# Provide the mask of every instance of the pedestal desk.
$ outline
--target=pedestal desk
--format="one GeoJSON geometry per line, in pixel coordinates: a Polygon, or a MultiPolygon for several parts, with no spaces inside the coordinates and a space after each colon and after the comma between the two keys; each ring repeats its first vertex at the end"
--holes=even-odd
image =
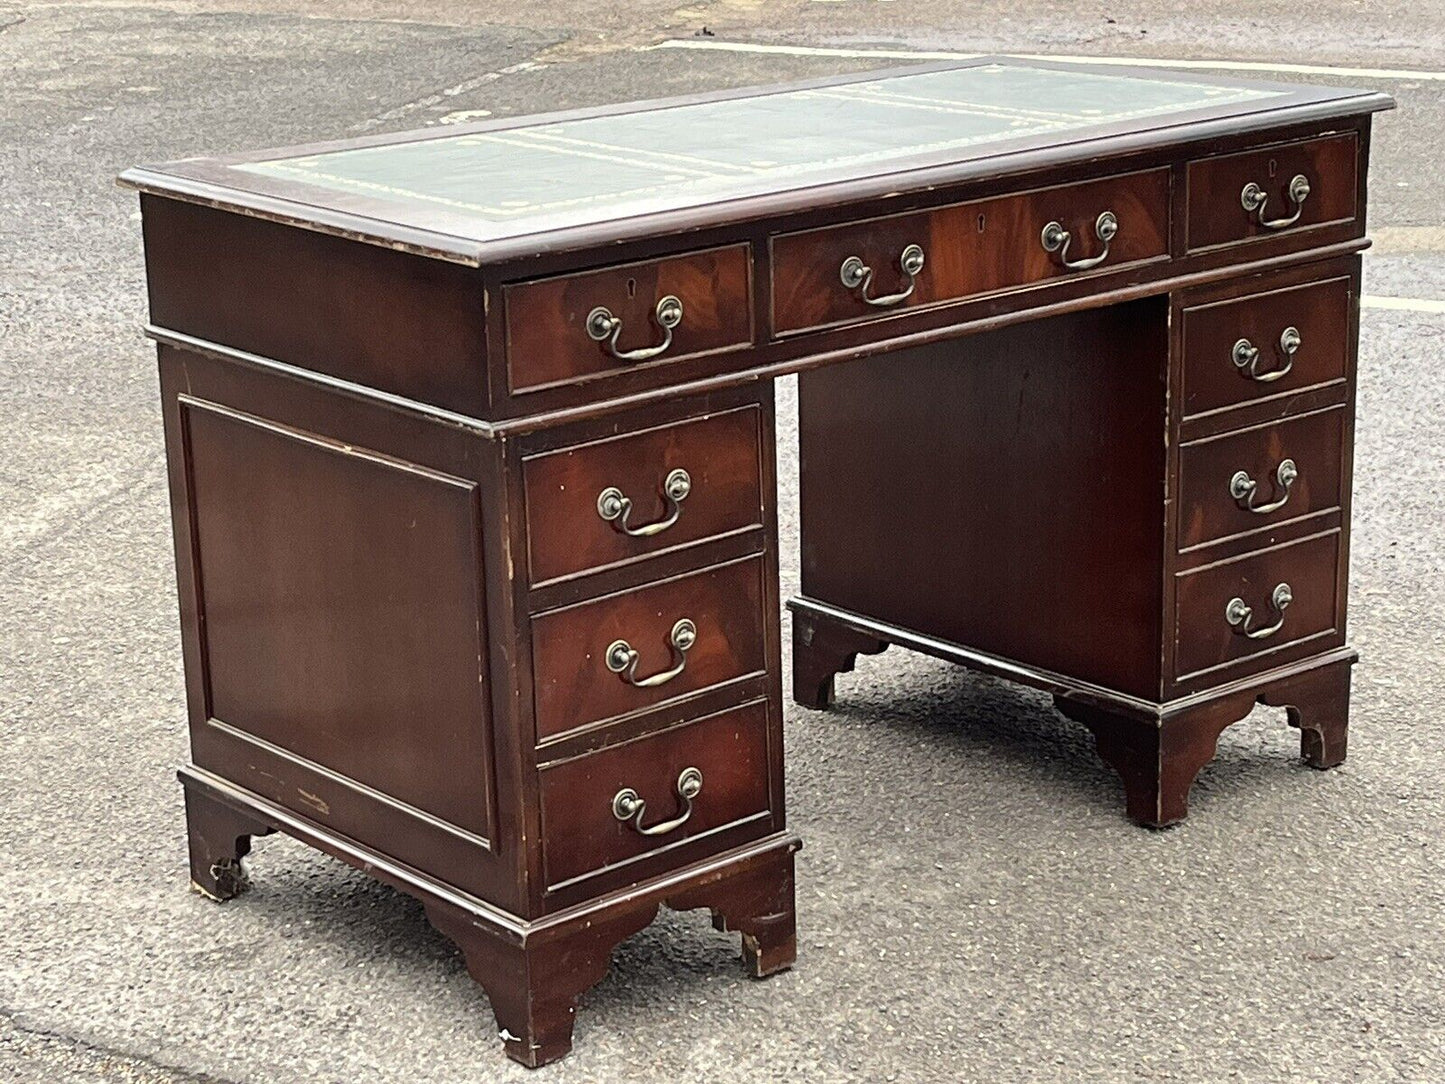
{"type": "Polygon", "coordinates": [[[793,600],[793,695],[820,708],[857,655],[897,644],[1048,690],[1122,776],[1129,815],[1146,826],[1175,822],[1221,731],[1258,701],[1287,706],[1308,763],[1327,768],[1345,757],[1350,664],[1345,628],[1354,375],[1371,114],[1392,104],[1377,94],[996,59],[138,168],[122,178],[141,192],[152,334],[159,346],[192,747],[184,782],[194,885],[217,899],[239,892],[251,836],[280,829],[418,897],[488,992],[508,1054],[536,1066],[568,1051],[577,996],[605,973],[613,947],[667,906],[711,909],[759,977],[794,960],[793,836],[784,819],[773,377],[800,372],[803,597],[793,600]]]}

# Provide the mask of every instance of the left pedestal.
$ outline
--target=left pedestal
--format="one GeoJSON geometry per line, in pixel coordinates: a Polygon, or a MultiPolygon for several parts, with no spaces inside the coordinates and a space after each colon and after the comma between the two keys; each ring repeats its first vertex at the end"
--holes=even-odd
{"type": "Polygon", "coordinates": [[[194,887],[222,901],[244,889],[250,837],[279,829],[421,899],[432,922],[458,945],[492,1004],[508,1055],[534,1067],[567,1053],[578,996],[604,976],[615,945],[648,924],[661,906],[712,909],[719,927],[740,932],[747,969],[759,977],[787,968],[794,958],[793,851],[783,812],[771,386],[751,387],[499,437],[484,423],[473,427],[235,355],[167,344],[160,353],[194,766],[183,770],[194,887]]]}

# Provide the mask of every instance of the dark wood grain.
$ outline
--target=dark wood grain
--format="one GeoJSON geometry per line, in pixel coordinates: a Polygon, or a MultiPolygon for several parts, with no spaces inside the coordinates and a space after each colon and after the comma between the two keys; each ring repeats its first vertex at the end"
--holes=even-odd
{"type": "Polygon", "coordinates": [[[142,196],[142,208],[151,322],[172,330],[464,414],[485,417],[488,402],[485,329],[480,276],[470,269],[175,200],[142,196]]]}
{"type": "Polygon", "coordinates": [[[756,835],[771,831],[768,760],[769,740],[768,706],[764,700],[549,766],[540,773],[546,878],[551,887],[665,848],[677,848],[719,830],[751,820],[756,835]],[[702,772],[702,790],[691,802],[691,813],[686,822],[674,831],[660,836],[643,835],[632,821],[620,822],[611,809],[615,794],[629,787],[646,803],[642,826],[646,829],[679,817],[685,809],[676,789],[680,773],[691,766],[702,772]]]}
{"type": "Polygon", "coordinates": [[[1244,667],[1262,669],[1278,662],[1277,654],[1306,639],[1314,640],[1309,650],[1322,651],[1342,643],[1342,602],[1337,589],[1340,534],[1338,530],[1178,574],[1175,605],[1178,645],[1176,671],[1180,680],[1210,671],[1213,683],[1222,680],[1221,671],[1238,675],[1244,667]],[[1236,595],[1254,610],[1254,628],[1270,626],[1277,616],[1270,606],[1271,593],[1279,583],[1289,583],[1295,597],[1286,610],[1280,631],[1267,639],[1248,639],[1225,621],[1226,606],[1236,595]]]}
{"type": "Polygon", "coordinates": [[[1208,158],[1189,163],[1187,181],[1188,205],[1188,248],[1192,250],[1262,238],[1294,237],[1299,244],[1309,243],[1303,235],[1318,227],[1353,220],[1357,217],[1357,177],[1359,146],[1353,133],[1328,138],[1273,145],[1239,154],[1208,158]],[[1297,223],[1278,231],[1263,227],[1241,204],[1242,189],[1252,181],[1268,194],[1267,216],[1274,219],[1288,217],[1294,210],[1286,192],[1293,176],[1303,174],[1312,186],[1297,223]]]}
{"type": "Polygon", "coordinates": [[[523,460],[523,483],[526,489],[529,574],[534,585],[571,575],[628,562],[724,534],[762,525],[761,461],[763,455],[762,410],[751,406],[538,454],[523,460]],[[662,521],[671,513],[662,486],[671,471],[686,470],[692,483],[674,525],[650,537],[628,536],[620,522],[603,520],[598,512],[597,498],[604,489],[616,487],[633,503],[626,524],[635,529],[662,521]]]}
{"type": "MultiPolygon", "coordinates": [[[[1188,444],[1180,448],[1178,545],[1185,549],[1224,537],[1262,530],[1270,525],[1340,507],[1345,421],[1342,406],[1321,411],[1188,444]],[[1230,493],[1231,478],[1242,469],[1258,486],[1255,506],[1266,506],[1285,496],[1285,503],[1275,511],[1263,514],[1251,511],[1230,493]],[[1278,482],[1278,466],[1287,458],[1294,462],[1299,473],[1285,494],[1278,482]]],[[[1270,538],[1261,538],[1258,543],[1269,545],[1270,538]]]]}
{"type": "Polygon", "coordinates": [[[668,700],[764,670],[764,632],[758,617],[763,599],[763,559],[749,558],[638,589],[539,615],[532,620],[537,736],[539,740],[602,720],[649,708],[668,700]],[[651,688],[636,688],[605,666],[606,649],[613,641],[626,640],[641,656],[636,676],[643,679],[672,668],[678,660],[668,638],[677,620],[689,618],[697,625],[696,642],[686,654],[686,667],[672,682],[651,688]]]}
{"type": "Polygon", "coordinates": [[[1165,444],[1166,305],[1157,299],[1030,324],[804,374],[799,394],[803,593],[808,597],[984,651],[1140,696],[1158,697],[1165,444]]]}
{"type": "MultiPolygon", "coordinates": [[[[205,657],[211,719],[486,837],[491,837],[488,691],[484,660],[479,510],[474,482],[387,460],[322,436],[277,429],[260,420],[200,401],[182,402],[195,550],[201,554],[199,590],[205,617],[205,657]],[[438,746],[450,750],[444,761],[430,754],[438,746]]],[[[314,807],[325,800],[300,788],[290,797],[293,807],[314,807]]]]}
{"type": "Polygon", "coordinates": [[[678,359],[746,347],[753,339],[749,246],[742,244],[660,260],[624,264],[600,270],[508,286],[504,292],[509,387],[515,393],[628,371],[643,366],[664,366],[678,359]],[[594,308],[604,307],[624,324],[616,346],[621,353],[661,344],[664,334],[655,317],[657,302],[670,295],[682,301],[683,317],[674,330],[671,348],[655,358],[640,362],[620,361],[586,332],[586,320],[594,308]]]}
{"type": "Polygon", "coordinates": [[[781,334],[850,321],[887,316],[894,312],[1075,275],[1042,247],[1040,236],[1046,223],[1056,220],[1074,235],[1069,252],[1071,261],[1100,253],[1100,246],[1092,231],[1099,213],[1111,209],[1119,220],[1119,231],[1100,270],[1111,271],[1123,265],[1168,256],[1170,175],[1162,169],[963,203],[924,212],[775,237],[772,241],[772,303],[774,331],[781,334]],[[891,294],[903,288],[898,258],[909,243],[922,246],[926,262],[912,294],[894,310],[871,307],[839,280],[843,260],[856,255],[875,271],[871,295],[891,294]]]}
{"type": "Polygon", "coordinates": [[[1184,415],[1193,415],[1344,379],[1351,340],[1348,334],[1353,296],[1349,277],[1334,277],[1318,282],[1276,289],[1252,287],[1240,297],[1184,308],[1184,415]],[[1264,375],[1279,371],[1290,359],[1279,349],[1280,336],[1288,326],[1299,330],[1301,344],[1286,375],[1270,381],[1255,380],[1233,363],[1233,344],[1245,338],[1262,351],[1257,371],[1264,375]]]}

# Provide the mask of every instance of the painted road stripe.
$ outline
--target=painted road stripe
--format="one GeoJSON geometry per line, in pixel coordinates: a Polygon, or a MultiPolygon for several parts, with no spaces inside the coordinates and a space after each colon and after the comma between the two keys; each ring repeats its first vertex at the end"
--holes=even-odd
{"type": "Polygon", "coordinates": [[[1445,300],[1436,300],[1365,295],[1361,299],[1361,305],[1365,308],[1435,314],[1445,314],[1445,300]]]}
{"type": "Polygon", "coordinates": [[[934,60],[966,60],[988,55],[1002,55],[1017,59],[1112,66],[1335,76],[1349,78],[1445,82],[1445,71],[1428,71],[1408,69],[1368,68],[1226,60],[1188,60],[1182,59],[1013,53],[987,54],[970,52],[839,48],[777,45],[697,39],[668,39],[651,48],[706,50],[749,53],[869,59],[934,60]]]}

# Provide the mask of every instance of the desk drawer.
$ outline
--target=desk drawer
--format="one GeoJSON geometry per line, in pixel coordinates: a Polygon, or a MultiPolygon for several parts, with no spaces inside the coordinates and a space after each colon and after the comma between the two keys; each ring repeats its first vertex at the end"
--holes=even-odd
{"type": "Polygon", "coordinates": [[[772,310],[776,335],[859,320],[1077,275],[1089,268],[1069,269],[1062,262],[1094,261],[1106,251],[1098,235],[1102,214],[1112,213],[1116,229],[1107,245],[1107,257],[1093,265],[1101,272],[1168,255],[1169,173],[1164,168],[779,236],[772,239],[772,310]],[[1051,222],[1070,234],[1066,247],[1060,239],[1052,252],[1045,248],[1043,234],[1051,222]]]}
{"type": "Polygon", "coordinates": [[[1183,309],[1183,412],[1188,416],[1342,379],[1346,375],[1351,339],[1352,298],[1350,280],[1344,277],[1183,309]]]}
{"type": "Polygon", "coordinates": [[[1183,549],[1340,506],[1345,410],[1339,407],[1186,445],[1180,449],[1180,518],[1179,547],[1183,549]]]}
{"type": "Polygon", "coordinates": [[[1356,135],[1352,134],[1269,146],[1240,153],[1192,161],[1187,168],[1188,246],[1190,251],[1233,243],[1306,232],[1315,227],[1348,223],[1356,218],[1358,147],[1356,135]]]}
{"type": "Polygon", "coordinates": [[[1178,680],[1228,666],[1231,678],[1269,666],[1272,655],[1286,646],[1339,628],[1338,584],[1339,532],[1334,531],[1177,575],[1176,584],[1177,649],[1175,670],[1178,680]]]}
{"type": "MultiPolygon", "coordinates": [[[[588,874],[752,820],[761,836],[768,828],[773,804],[770,789],[770,733],[767,702],[758,701],[541,769],[541,809],[546,882],[551,889],[588,874]]],[[[742,841],[730,832],[729,846],[742,841]]]]}
{"type": "Polygon", "coordinates": [[[658,552],[762,524],[761,490],[762,414],[758,406],[747,406],[714,415],[537,455],[523,461],[530,575],[533,585],[581,572],[624,563],[658,552]]]}
{"type": "Polygon", "coordinates": [[[533,663],[537,736],[539,740],[662,703],[764,670],[763,557],[758,555],[539,615],[532,620],[533,663]]]}
{"type": "Polygon", "coordinates": [[[504,287],[507,362],[511,391],[522,392],[612,375],[646,364],[656,364],[749,346],[753,337],[749,245],[743,244],[511,285],[504,287]]]}

